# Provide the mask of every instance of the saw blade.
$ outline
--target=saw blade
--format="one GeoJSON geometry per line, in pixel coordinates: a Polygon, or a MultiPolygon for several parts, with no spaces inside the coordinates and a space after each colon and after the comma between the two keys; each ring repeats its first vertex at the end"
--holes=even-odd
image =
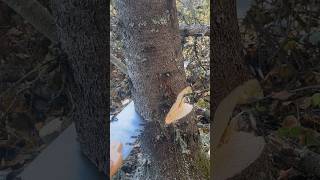
{"type": "MultiPolygon", "coordinates": [[[[111,121],[110,126],[110,142],[118,142],[122,144],[123,148],[122,147],[122,152],[123,160],[125,160],[129,155],[133,148],[133,144],[135,143],[136,139],[140,135],[143,130],[143,120],[141,116],[135,111],[134,103],[132,100],[120,113],[116,115],[116,119],[115,121],[111,121]]],[[[113,117],[110,117],[110,121],[111,119],[113,117]]]]}

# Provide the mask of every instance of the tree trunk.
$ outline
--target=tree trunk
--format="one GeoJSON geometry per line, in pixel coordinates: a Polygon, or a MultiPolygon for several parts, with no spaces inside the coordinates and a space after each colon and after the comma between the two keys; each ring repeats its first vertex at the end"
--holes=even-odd
{"type": "MultiPolygon", "coordinates": [[[[211,80],[213,84],[211,87],[211,111],[215,112],[220,103],[231,91],[251,78],[251,76],[245,65],[243,54],[243,50],[238,23],[236,5],[236,0],[225,1],[221,0],[213,0],[212,9],[213,22],[211,24],[212,39],[211,52],[212,59],[211,64],[211,80]]],[[[266,145],[260,157],[254,162],[240,173],[229,179],[236,180],[259,179],[273,179],[269,176],[273,171],[270,156],[270,146],[266,145]]],[[[210,128],[213,130],[215,125],[216,120],[214,118],[210,128]]],[[[210,135],[211,142],[215,140],[213,138],[214,130],[210,135]]],[[[214,163],[211,158],[211,168],[214,168],[214,163]]],[[[211,152],[214,152],[215,147],[211,146],[211,152]]],[[[210,177],[213,177],[212,173],[210,177]]]]}
{"type": "Polygon", "coordinates": [[[237,17],[236,2],[235,0],[226,1],[218,0],[213,0],[212,9],[212,13],[213,19],[211,33],[212,31],[211,48],[211,54],[212,58],[211,67],[211,77],[213,84],[211,88],[212,93],[211,96],[213,100],[211,103],[211,109],[214,113],[221,100],[225,97],[236,87],[242,84],[250,78],[249,72],[245,66],[243,52],[243,46],[241,40],[237,17]]]}
{"type": "Polygon", "coordinates": [[[126,60],[127,58],[128,73],[133,85],[132,91],[134,103],[138,113],[146,120],[145,130],[141,138],[141,145],[143,152],[149,159],[148,173],[144,174],[140,179],[203,179],[203,172],[199,172],[196,158],[200,153],[199,148],[198,131],[193,113],[191,113],[173,125],[166,126],[164,120],[166,115],[176,99],[178,93],[188,86],[183,66],[178,23],[175,1],[171,0],[166,1],[154,0],[122,0],[117,2],[117,7],[119,15],[123,38],[126,60]]]}
{"type": "Polygon", "coordinates": [[[110,58],[108,53],[109,49],[109,19],[108,14],[109,8],[109,2],[102,0],[89,1],[83,0],[52,0],[52,8],[53,14],[56,20],[58,38],[62,46],[63,50],[67,53],[68,57],[67,62],[70,69],[70,78],[68,83],[71,94],[74,107],[72,116],[72,120],[75,122],[78,138],[83,153],[100,169],[109,175],[109,146],[108,141],[109,121],[109,117],[107,112],[109,108],[108,85],[109,87],[108,59],[110,58]]]}

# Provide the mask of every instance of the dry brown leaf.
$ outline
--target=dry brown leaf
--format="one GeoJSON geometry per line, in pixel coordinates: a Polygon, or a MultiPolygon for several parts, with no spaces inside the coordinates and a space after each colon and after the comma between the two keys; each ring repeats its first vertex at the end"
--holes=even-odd
{"type": "Polygon", "coordinates": [[[293,101],[286,101],[282,103],[283,106],[287,106],[293,103],[293,101]]]}
{"type": "Polygon", "coordinates": [[[168,124],[170,124],[184,117],[190,113],[192,111],[193,107],[192,105],[185,102],[185,95],[191,93],[192,91],[191,87],[189,86],[188,86],[179,93],[177,97],[176,101],[171,108],[165,119],[165,123],[168,124]]]}
{"type": "Polygon", "coordinates": [[[111,142],[110,147],[110,178],[116,173],[122,164],[123,160],[122,155],[122,143],[116,142],[111,142]]]}
{"type": "Polygon", "coordinates": [[[300,126],[300,122],[299,121],[295,116],[291,115],[286,117],[285,118],[282,123],[282,127],[287,128],[291,128],[295,127],[300,126]]]}
{"type": "Polygon", "coordinates": [[[213,179],[224,180],[230,178],[239,173],[246,168],[256,160],[261,154],[263,150],[265,145],[265,141],[262,137],[258,137],[250,133],[242,132],[236,132],[232,134],[228,143],[221,146],[214,151],[216,151],[214,157],[213,179]]]}
{"type": "Polygon", "coordinates": [[[236,88],[235,90],[238,89],[238,93],[235,93],[238,95],[237,104],[246,104],[251,102],[249,101],[254,99],[252,98],[262,98],[263,96],[263,91],[258,80],[254,79],[250,79],[252,80],[249,80],[244,83],[236,88]]]}
{"type": "Polygon", "coordinates": [[[304,110],[309,108],[311,106],[312,102],[312,98],[310,97],[304,97],[306,98],[301,98],[296,101],[296,103],[299,107],[299,108],[304,110]]]}
{"type": "Polygon", "coordinates": [[[278,179],[276,180],[288,180],[290,172],[291,170],[292,172],[292,168],[290,168],[286,170],[280,170],[278,179]]]}
{"type": "Polygon", "coordinates": [[[294,94],[292,93],[291,93],[285,90],[278,92],[273,92],[271,97],[274,99],[285,100],[286,100],[294,94]]]}

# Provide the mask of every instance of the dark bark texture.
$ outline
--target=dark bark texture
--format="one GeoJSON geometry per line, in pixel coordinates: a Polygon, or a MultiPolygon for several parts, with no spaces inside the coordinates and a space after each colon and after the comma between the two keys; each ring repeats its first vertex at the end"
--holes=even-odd
{"type": "Polygon", "coordinates": [[[211,22],[212,26],[211,33],[212,33],[211,46],[211,55],[212,59],[211,66],[211,78],[213,83],[211,87],[212,92],[211,97],[213,101],[211,101],[211,111],[214,112],[219,104],[232,90],[246,81],[249,80],[250,76],[244,62],[243,46],[241,40],[237,17],[236,2],[235,0],[224,1],[222,0],[212,0],[212,11],[213,21],[211,22]]]}
{"type": "Polygon", "coordinates": [[[132,91],[134,103],[137,110],[146,121],[145,130],[141,138],[143,152],[150,160],[148,171],[142,179],[203,179],[201,173],[197,169],[195,158],[198,154],[198,131],[193,113],[175,123],[177,124],[166,126],[164,123],[165,116],[174,102],[179,92],[188,86],[183,66],[180,36],[175,1],[171,0],[164,1],[160,0],[122,0],[117,2],[117,8],[119,16],[128,68],[128,73],[133,85],[132,91]]]}
{"type": "Polygon", "coordinates": [[[68,84],[71,94],[74,107],[72,116],[72,120],[75,122],[78,138],[83,153],[103,172],[109,175],[109,118],[108,114],[109,104],[108,89],[109,83],[109,53],[109,18],[108,14],[109,10],[109,5],[108,1],[100,0],[52,0],[52,8],[53,14],[56,20],[58,37],[63,49],[68,56],[67,62],[70,70],[70,78],[68,84]]]}
{"type": "MultiPolygon", "coordinates": [[[[235,88],[251,78],[244,61],[243,46],[241,40],[237,17],[236,2],[235,0],[223,1],[225,0],[212,0],[212,14],[213,18],[211,31],[212,35],[211,44],[211,55],[212,59],[211,64],[211,80],[214,84],[211,84],[211,111],[215,112],[221,101],[235,88]]],[[[272,162],[270,158],[270,147],[267,145],[259,158],[240,173],[229,179],[231,180],[268,179],[272,179],[273,170],[272,168],[272,162]]],[[[215,119],[212,118],[211,125],[212,130],[215,125],[215,119]]],[[[215,132],[211,132],[211,142],[214,141],[213,136],[215,132]]],[[[211,168],[214,168],[214,163],[211,158],[211,168]]],[[[214,152],[214,147],[211,146],[211,152],[214,152]]]]}

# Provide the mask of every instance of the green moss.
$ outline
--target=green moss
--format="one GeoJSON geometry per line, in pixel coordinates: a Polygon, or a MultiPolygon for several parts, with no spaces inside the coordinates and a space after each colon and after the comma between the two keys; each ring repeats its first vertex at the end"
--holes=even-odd
{"type": "Polygon", "coordinates": [[[152,19],[151,19],[153,23],[153,24],[160,25],[165,25],[169,22],[168,21],[166,17],[163,17],[159,16],[161,17],[156,17],[152,19]]]}
{"type": "Polygon", "coordinates": [[[203,174],[205,178],[209,180],[210,174],[210,159],[208,159],[204,153],[205,152],[199,151],[197,157],[196,155],[196,160],[197,166],[202,173],[200,174],[203,174]]]}

